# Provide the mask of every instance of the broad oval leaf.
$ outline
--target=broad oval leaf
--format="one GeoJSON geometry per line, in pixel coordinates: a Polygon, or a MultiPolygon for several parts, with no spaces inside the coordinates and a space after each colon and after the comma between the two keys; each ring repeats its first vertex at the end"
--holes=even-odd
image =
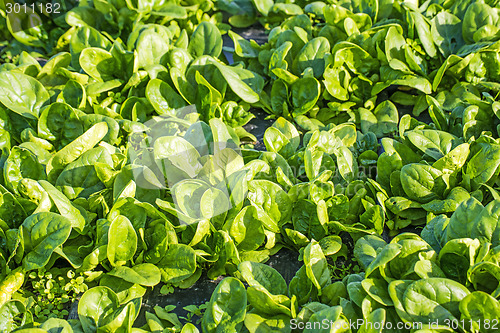
{"type": "Polygon", "coordinates": [[[217,26],[210,22],[204,21],[199,24],[196,28],[191,36],[188,46],[188,50],[193,57],[198,57],[204,55],[209,55],[214,57],[218,57],[222,51],[222,39],[221,34],[217,26]]]}
{"type": "Polygon", "coordinates": [[[242,324],[245,318],[247,303],[247,294],[244,286],[238,279],[231,277],[227,277],[219,283],[213,293],[203,316],[201,325],[204,332],[210,333],[215,332],[222,332],[237,331],[242,324]]]}
{"type": "Polygon", "coordinates": [[[87,333],[96,332],[98,327],[100,327],[105,318],[113,313],[119,305],[118,297],[109,287],[99,286],[90,289],[83,294],[78,304],[78,315],[84,332],[87,333]]]}
{"type": "Polygon", "coordinates": [[[161,277],[161,273],[159,269],[155,265],[148,263],[142,263],[134,266],[130,268],[129,267],[121,266],[113,268],[108,274],[114,276],[121,278],[127,282],[134,283],[145,286],[154,286],[160,282],[161,277]]]}
{"type": "Polygon", "coordinates": [[[121,214],[112,221],[108,231],[107,257],[113,267],[122,265],[127,261],[133,258],[137,248],[137,235],[130,220],[121,214]]]}
{"type": "Polygon", "coordinates": [[[29,119],[37,119],[39,115],[41,107],[49,100],[50,96],[46,89],[40,82],[33,78],[20,72],[12,71],[0,71],[0,102],[9,109],[29,119]]]}
{"type": "Polygon", "coordinates": [[[69,237],[71,230],[71,223],[69,219],[57,214],[49,212],[39,212],[28,217],[23,223],[21,227],[23,231],[24,246],[27,253],[23,259],[23,268],[27,271],[44,267],[48,262],[54,250],[63,244],[69,237]]]}
{"type": "Polygon", "coordinates": [[[168,283],[177,283],[191,276],[196,270],[196,253],[192,247],[182,244],[172,244],[164,256],[157,265],[161,272],[163,282],[168,283]]]}

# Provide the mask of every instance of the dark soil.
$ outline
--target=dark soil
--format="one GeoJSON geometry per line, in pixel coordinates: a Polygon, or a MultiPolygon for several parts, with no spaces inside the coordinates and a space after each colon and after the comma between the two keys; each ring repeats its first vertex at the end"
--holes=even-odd
{"type": "MultiPolygon", "coordinates": [[[[154,313],[154,306],[164,307],[168,305],[175,305],[176,309],[171,311],[179,316],[187,316],[188,312],[182,308],[191,305],[199,306],[209,301],[212,294],[218,284],[225,276],[221,276],[216,280],[211,280],[203,274],[198,281],[192,287],[185,289],[175,288],[174,293],[166,295],[160,294],[161,285],[157,285],[152,291],[148,291],[143,298],[143,302],[140,314],[134,326],[139,327],[146,324],[145,315],[146,311],[154,313]]],[[[297,260],[299,253],[285,248],[282,248],[279,252],[272,256],[266,263],[278,271],[283,276],[287,283],[289,283],[303,263],[297,260]]]]}
{"type": "Polygon", "coordinates": [[[244,129],[255,136],[257,138],[257,142],[253,142],[254,149],[258,150],[263,151],[265,150],[265,146],[263,140],[264,134],[268,127],[271,127],[274,121],[264,119],[269,115],[261,110],[252,110],[252,113],[256,116],[250,122],[243,126],[244,129]]]}
{"type": "MultiPolygon", "coordinates": [[[[242,37],[248,40],[253,40],[260,45],[266,44],[268,36],[266,31],[259,25],[257,25],[244,29],[240,28],[235,28],[231,30],[236,33],[242,37]]],[[[227,50],[230,49],[234,49],[234,44],[232,40],[228,34],[223,35],[223,40],[224,54],[229,63],[232,64],[233,60],[232,53],[227,50]]]]}

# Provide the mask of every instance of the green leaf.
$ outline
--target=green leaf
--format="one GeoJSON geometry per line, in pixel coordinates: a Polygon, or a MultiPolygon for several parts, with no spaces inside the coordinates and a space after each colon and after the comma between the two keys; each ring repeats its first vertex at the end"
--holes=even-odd
{"type": "MultiPolygon", "coordinates": [[[[245,102],[253,104],[258,102],[260,98],[258,94],[246,83],[245,83],[233,69],[233,67],[222,64],[215,60],[210,61],[216,66],[230,87],[233,92],[245,102]]],[[[258,75],[257,73],[253,75],[258,75]]]]}
{"type": "MultiPolygon", "coordinates": [[[[488,4],[479,2],[475,2],[468,5],[463,19],[462,32],[464,40],[468,43],[478,42],[483,38],[482,34],[477,34],[477,32],[483,30],[480,28],[491,26],[496,26],[498,19],[498,13],[496,9],[489,6],[488,4]]],[[[489,37],[488,34],[484,37],[489,37]]]]}
{"type": "Polygon", "coordinates": [[[15,146],[11,149],[9,157],[5,161],[3,173],[6,187],[14,193],[18,193],[18,187],[24,178],[37,180],[46,178],[43,165],[39,163],[37,156],[27,149],[15,146]]]}
{"type": "Polygon", "coordinates": [[[122,265],[127,261],[133,258],[137,248],[137,235],[130,221],[127,217],[120,215],[114,219],[109,227],[108,236],[107,257],[113,267],[122,265]]]}
{"type": "Polygon", "coordinates": [[[358,165],[351,151],[347,147],[341,146],[335,152],[337,164],[338,169],[342,178],[348,182],[350,182],[358,178],[358,165]]]}
{"type": "Polygon", "coordinates": [[[260,50],[260,46],[252,40],[248,41],[239,35],[230,30],[228,33],[232,40],[233,40],[235,52],[238,56],[246,58],[257,58],[260,50]]]}
{"type": "Polygon", "coordinates": [[[453,135],[447,132],[428,129],[423,130],[414,130],[406,132],[405,131],[405,135],[413,145],[427,155],[437,160],[441,158],[448,153],[457,146],[462,143],[460,139],[453,135]]]}
{"type": "Polygon", "coordinates": [[[387,32],[385,46],[385,52],[389,65],[392,69],[407,73],[411,73],[411,72],[406,62],[405,50],[408,46],[404,37],[403,36],[401,31],[395,27],[390,27],[387,32]]]}
{"type": "Polygon", "coordinates": [[[304,264],[306,268],[306,273],[309,278],[312,282],[314,286],[318,289],[318,296],[321,296],[321,289],[330,283],[330,273],[325,256],[324,255],[318,242],[313,240],[304,250],[304,264]]]}
{"type": "Polygon", "coordinates": [[[422,44],[427,55],[431,57],[435,57],[437,53],[434,43],[432,39],[431,28],[429,23],[425,17],[420,13],[412,10],[411,15],[415,22],[415,26],[420,40],[422,44]]]}
{"type": "MultiPolygon", "coordinates": [[[[381,237],[373,235],[366,235],[359,239],[356,243],[354,249],[354,256],[360,263],[366,271],[372,262],[378,255],[378,249],[382,249],[386,244],[386,243],[381,237]]],[[[373,265],[378,266],[377,263],[373,265]]],[[[367,271],[367,277],[369,274],[367,271]]]]}
{"type": "Polygon", "coordinates": [[[361,284],[366,293],[372,297],[376,301],[385,306],[393,306],[393,302],[390,297],[388,291],[388,285],[386,281],[382,279],[377,279],[371,278],[369,279],[364,279],[361,284]]]}
{"type": "Polygon", "coordinates": [[[71,326],[66,320],[52,317],[45,321],[41,326],[42,329],[50,333],[54,332],[63,333],[73,333],[73,330],[71,326]]]}
{"type": "MultiPolygon", "coordinates": [[[[52,103],[51,105],[43,109],[38,122],[38,135],[42,138],[47,140],[54,141],[57,143],[56,147],[62,147],[68,144],[84,133],[83,124],[72,107],[65,103],[52,103]]],[[[70,80],[66,86],[71,82],[70,80]]]]}
{"type": "Polygon", "coordinates": [[[90,76],[96,80],[102,82],[108,81],[113,79],[117,77],[117,73],[120,73],[121,70],[120,65],[110,52],[107,51],[100,48],[92,47],[90,48],[86,48],[81,52],[79,60],[80,65],[85,72],[90,76]]]}
{"type": "Polygon", "coordinates": [[[129,267],[121,266],[113,268],[108,274],[114,276],[121,278],[127,282],[134,283],[145,286],[154,286],[160,282],[161,276],[160,270],[156,266],[152,264],[146,263],[142,263],[134,266],[130,268],[129,267]]]}
{"type": "Polygon", "coordinates": [[[26,254],[23,260],[23,268],[27,271],[44,267],[48,262],[54,250],[63,244],[69,237],[71,230],[71,221],[63,216],[49,212],[40,212],[29,216],[23,223],[21,227],[24,240],[24,245],[26,254]]]}
{"type": "Polygon", "coordinates": [[[440,251],[438,259],[439,261],[439,265],[448,278],[461,282],[462,284],[466,284],[467,280],[467,272],[472,265],[473,267],[476,254],[481,244],[478,239],[470,239],[464,238],[462,239],[452,239],[446,243],[440,251]]]}
{"type": "Polygon", "coordinates": [[[452,280],[441,278],[429,278],[416,281],[409,285],[404,293],[402,305],[414,322],[433,321],[437,321],[440,325],[444,325],[447,320],[459,322],[460,314],[459,305],[461,300],[465,297],[470,294],[469,290],[464,286],[457,282],[452,280]]]}
{"type": "MultiPolygon", "coordinates": [[[[377,269],[382,268],[386,265],[393,259],[397,257],[401,252],[402,246],[397,243],[390,243],[381,248],[380,252],[376,254],[376,257],[368,265],[365,270],[366,277],[370,276],[373,271],[374,273],[377,269]]],[[[366,247],[365,251],[373,249],[367,248],[366,247]]],[[[370,237],[369,235],[364,237],[370,237]]]]}
{"type": "Polygon", "coordinates": [[[304,264],[296,273],[290,282],[289,289],[290,295],[295,296],[299,304],[302,305],[308,302],[312,293],[314,295],[313,290],[314,286],[306,272],[306,267],[304,264]]]}
{"type": "Polygon", "coordinates": [[[349,42],[340,42],[335,45],[332,52],[335,58],[335,67],[344,66],[348,68],[352,73],[359,75],[371,75],[372,71],[378,70],[380,65],[378,60],[374,58],[364,49],[356,44],[349,42]]]}
{"type": "Polygon", "coordinates": [[[246,314],[244,323],[249,332],[254,333],[259,332],[262,330],[275,330],[281,332],[290,332],[290,316],[282,314],[280,315],[266,315],[252,311],[246,314]]]}
{"type": "Polygon", "coordinates": [[[328,40],[324,37],[317,37],[312,39],[305,44],[297,55],[294,61],[293,67],[296,68],[295,74],[299,75],[303,73],[305,69],[310,67],[313,69],[314,77],[319,78],[322,76],[326,66],[325,61],[326,56],[330,53],[330,44],[328,40]]]}
{"type": "Polygon", "coordinates": [[[277,295],[287,295],[287,286],[285,281],[283,277],[273,268],[267,265],[250,261],[246,261],[239,264],[238,269],[243,277],[247,283],[251,286],[259,287],[260,286],[264,288],[272,294],[277,295]]]}
{"type": "Polygon", "coordinates": [[[481,324],[487,322],[487,321],[496,322],[500,319],[499,315],[500,311],[500,303],[496,299],[484,292],[480,291],[474,291],[465,297],[460,303],[460,311],[462,315],[462,318],[466,319],[466,322],[469,323],[469,320],[473,321],[473,326],[477,331],[492,332],[496,332],[496,327],[491,326],[489,327],[481,327],[481,324]]]}
{"type": "Polygon", "coordinates": [[[280,232],[278,227],[289,221],[291,214],[291,201],[288,194],[277,184],[267,180],[253,180],[248,183],[248,199],[252,205],[260,209],[262,214],[269,216],[274,222],[270,225],[266,224],[265,227],[274,232],[280,232]]]}
{"type": "Polygon", "coordinates": [[[267,224],[273,224],[268,222],[266,223],[261,216],[266,213],[260,214],[260,213],[255,206],[246,206],[237,214],[233,221],[224,226],[237,245],[238,249],[248,251],[256,250],[265,240],[264,225],[267,224]]]}
{"type": "Polygon", "coordinates": [[[161,270],[162,281],[166,283],[177,283],[191,276],[196,271],[196,254],[192,247],[182,244],[172,244],[169,248],[164,257],[158,262],[157,267],[161,270]]]}
{"type": "Polygon", "coordinates": [[[446,11],[442,11],[435,16],[432,20],[431,29],[432,38],[442,54],[446,58],[452,54],[456,53],[465,43],[462,37],[462,23],[460,19],[451,13],[446,11]]]}
{"type": "Polygon", "coordinates": [[[27,75],[13,71],[0,71],[0,102],[6,107],[16,113],[30,119],[37,119],[39,115],[42,106],[49,100],[50,96],[44,86],[37,80],[27,75]]]}
{"type": "Polygon", "coordinates": [[[378,105],[373,112],[363,108],[360,108],[359,111],[361,119],[361,128],[364,133],[372,132],[376,134],[378,138],[380,138],[389,134],[397,131],[398,127],[399,118],[398,111],[396,107],[392,102],[388,101],[384,101],[378,105]]]}
{"type": "Polygon", "coordinates": [[[65,196],[52,185],[48,182],[40,179],[39,183],[47,193],[56,206],[60,214],[70,220],[72,227],[78,231],[78,232],[82,232],[85,226],[86,222],[80,211],[70,202],[66,196],[65,196]]]}
{"type": "Polygon", "coordinates": [[[271,0],[252,0],[252,2],[255,6],[255,7],[263,16],[267,16],[272,8],[274,4],[275,3],[271,0]]]}
{"type": "Polygon", "coordinates": [[[57,177],[64,168],[64,167],[78,158],[84,152],[91,149],[105,137],[108,132],[108,125],[104,122],[100,122],[93,126],[84,133],[63,148],[51,157],[47,164],[46,171],[49,176],[49,179],[57,179],[57,177]]]}
{"type": "Polygon", "coordinates": [[[138,284],[134,284],[117,277],[106,274],[99,280],[99,285],[102,286],[107,287],[114,291],[116,294],[120,303],[121,304],[126,303],[136,298],[142,297],[146,292],[146,288],[138,284]]]}
{"type": "MultiPolygon", "coordinates": [[[[26,309],[25,305],[21,301],[17,300],[11,300],[3,304],[0,308],[0,329],[6,332],[16,330],[20,326],[17,322],[18,320],[25,321],[29,318],[26,316],[30,313],[26,309]]],[[[30,331],[35,331],[34,333],[44,333],[41,329],[38,332],[31,328],[30,331]]]]}
{"type": "Polygon", "coordinates": [[[135,44],[135,52],[137,52],[137,57],[136,61],[139,68],[146,68],[153,65],[157,64],[162,58],[170,49],[170,44],[168,39],[162,34],[156,31],[152,28],[145,30],[141,32],[135,44]]]}
{"type": "Polygon", "coordinates": [[[298,80],[293,84],[291,89],[292,93],[292,101],[294,108],[294,115],[301,115],[306,113],[312,109],[316,104],[319,98],[320,94],[320,83],[313,77],[305,77],[298,80]]]}
{"type": "Polygon", "coordinates": [[[113,312],[119,305],[117,296],[110,288],[99,286],[90,289],[83,294],[78,304],[78,315],[84,332],[95,332],[102,324],[105,318],[113,313],[113,312]]]}
{"type": "Polygon", "coordinates": [[[184,99],[167,83],[159,79],[151,79],[146,88],[146,96],[148,100],[157,112],[161,115],[174,115],[174,111],[187,105],[184,99]]]}
{"type": "Polygon", "coordinates": [[[195,57],[199,57],[203,55],[209,55],[214,57],[218,57],[222,50],[222,39],[221,34],[218,28],[213,23],[204,21],[199,24],[196,28],[191,36],[189,43],[188,48],[189,53],[195,57]]]}
{"type": "Polygon", "coordinates": [[[78,197],[88,197],[93,193],[104,189],[107,183],[104,178],[111,178],[116,174],[112,168],[113,164],[112,155],[103,147],[96,147],[84,153],[75,161],[66,166],[57,179],[56,186],[70,199],[75,199],[78,197]],[[106,182],[105,185],[102,181],[106,182]]]}
{"type": "Polygon", "coordinates": [[[199,161],[200,156],[197,150],[187,141],[184,138],[175,136],[165,136],[157,139],[154,144],[154,156],[157,164],[165,177],[173,184],[183,179],[188,179],[196,176],[202,167],[199,161]]]}
{"type": "Polygon", "coordinates": [[[305,325],[304,333],[309,333],[318,332],[325,333],[331,331],[330,327],[331,328],[336,329],[336,327],[347,327],[347,322],[342,316],[342,306],[335,306],[333,307],[329,307],[315,312],[310,316],[309,320],[305,325]],[[328,323],[328,325],[323,325],[319,325],[317,323],[328,323]],[[318,326],[320,327],[318,330],[318,326]],[[328,328],[324,327],[328,326],[328,328]]]}
{"type": "Polygon", "coordinates": [[[203,316],[201,325],[204,332],[210,333],[213,332],[221,332],[238,331],[241,327],[245,318],[247,302],[247,294],[245,288],[241,282],[235,278],[229,277],[225,277],[218,285],[214,291],[203,316]]]}
{"type": "Polygon", "coordinates": [[[477,153],[472,156],[466,165],[466,173],[470,178],[475,190],[479,185],[487,183],[496,173],[500,164],[500,145],[492,144],[480,144],[479,146],[480,148],[478,152],[476,148],[477,153]]]}

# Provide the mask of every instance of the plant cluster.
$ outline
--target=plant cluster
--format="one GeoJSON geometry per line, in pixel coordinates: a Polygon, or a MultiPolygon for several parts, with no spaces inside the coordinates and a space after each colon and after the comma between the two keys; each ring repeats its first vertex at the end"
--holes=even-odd
{"type": "MultiPolygon", "coordinates": [[[[51,269],[48,273],[43,267],[36,272],[32,270],[28,276],[32,288],[32,294],[33,304],[31,305],[33,314],[38,322],[43,322],[50,318],[64,318],[68,316],[68,305],[76,301],[76,296],[85,292],[88,288],[84,282],[85,278],[82,276],[75,277],[75,272],[71,270],[51,269]]],[[[22,296],[27,297],[31,293],[27,292],[22,296]]]]}
{"type": "MultiPolygon", "coordinates": [[[[0,73],[0,331],[5,332],[267,332],[496,332],[500,325],[500,113],[498,69],[500,62],[500,2],[493,0],[450,1],[348,0],[319,2],[227,1],[93,1],[81,1],[63,16],[43,18],[44,24],[20,31],[9,30],[0,73]],[[136,325],[145,293],[156,286],[162,295],[192,287],[198,280],[222,278],[206,305],[186,307],[187,317],[176,316],[173,304],[145,312],[145,325],[136,325]],[[284,247],[297,252],[302,265],[290,282],[265,262],[284,247]],[[253,118],[252,109],[264,109],[275,122],[264,133],[264,152],[244,143],[257,139],[242,127],[253,118]],[[267,44],[259,45],[234,33],[222,18],[228,13],[231,26],[244,27],[259,21],[270,30],[267,44]],[[234,44],[232,64],[225,56],[222,36],[227,32],[234,44]],[[77,318],[67,318],[70,303],[77,303],[77,318]],[[335,267],[337,262],[348,262],[349,268],[335,267]]],[[[10,26],[8,15],[0,24],[10,26]]]]}

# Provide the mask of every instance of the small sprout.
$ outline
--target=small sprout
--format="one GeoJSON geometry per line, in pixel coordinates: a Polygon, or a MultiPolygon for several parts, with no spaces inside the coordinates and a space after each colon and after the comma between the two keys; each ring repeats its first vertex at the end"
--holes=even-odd
{"type": "Polygon", "coordinates": [[[164,309],[166,312],[170,312],[174,310],[175,310],[176,306],[174,305],[168,305],[164,307],[164,309]]]}
{"type": "Polygon", "coordinates": [[[48,280],[50,281],[47,281],[45,285],[46,287],[46,289],[53,289],[54,285],[52,281],[53,280],[48,280]]]}
{"type": "Polygon", "coordinates": [[[160,292],[162,295],[166,295],[170,294],[174,292],[174,289],[172,285],[166,284],[161,287],[160,292]]]}

